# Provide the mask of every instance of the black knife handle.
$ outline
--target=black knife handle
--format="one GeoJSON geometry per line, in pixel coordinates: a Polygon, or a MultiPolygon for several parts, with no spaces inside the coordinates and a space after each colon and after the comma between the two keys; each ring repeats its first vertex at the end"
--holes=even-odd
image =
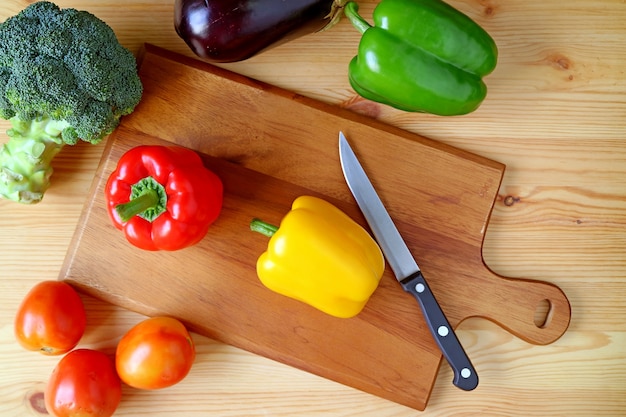
{"type": "Polygon", "coordinates": [[[412,294],[418,301],[422,310],[427,323],[434,338],[444,356],[454,372],[454,377],[453,384],[459,388],[468,391],[472,390],[478,386],[478,376],[471,362],[466,354],[455,333],[444,314],[429,287],[421,272],[419,271],[400,281],[404,290],[412,294]]]}

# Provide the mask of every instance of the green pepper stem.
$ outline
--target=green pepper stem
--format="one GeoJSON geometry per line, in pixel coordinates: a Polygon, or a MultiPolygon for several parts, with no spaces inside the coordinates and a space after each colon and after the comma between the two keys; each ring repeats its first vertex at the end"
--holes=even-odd
{"type": "Polygon", "coordinates": [[[346,4],[344,8],[344,13],[351,22],[356,29],[362,34],[372,26],[358,14],[358,9],[359,7],[357,3],[351,1],[346,4]]]}
{"type": "Polygon", "coordinates": [[[272,237],[276,232],[279,228],[276,226],[265,222],[255,217],[250,224],[250,228],[251,230],[262,234],[268,237],[272,237]]]}
{"type": "Polygon", "coordinates": [[[151,222],[161,214],[166,211],[167,199],[165,188],[152,177],[146,177],[139,181],[131,187],[131,193],[130,200],[125,203],[116,205],[115,209],[123,222],[127,222],[136,215],[141,217],[151,222]]]}

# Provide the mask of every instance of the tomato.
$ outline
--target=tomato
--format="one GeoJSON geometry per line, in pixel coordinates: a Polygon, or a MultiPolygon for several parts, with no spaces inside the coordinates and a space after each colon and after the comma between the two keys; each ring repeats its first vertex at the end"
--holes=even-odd
{"type": "Polygon", "coordinates": [[[189,372],[195,358],[195,348],[190,335],[184,325],[178,320],[168,317],[154,317],[142,321],[129,330],[121,339],[116,349],[116,369],[122,381],[133,387],[143,389],[158,389],[168,387],[181,381],[189,372]]]}
{"type": "Polygon", "coordinates": [[[116,373],[115,366],[112,359],[104,353],[89,349],[77,349],[69,353],[60,360],[51,375],[44,394],[45,403],[48,413],[56,417],[109,417],[115,412],[121,400],[121,382],[116,373]]]}
{"type": "Polygon", "coordinates": [[[85,332],[86,322],[86,314],[81,298],[71,285],[62,281],[50,281],[41,281],[29,291],[19,307],[15,318],[14,327],[16,339],[25,348],[29,350],[35,350],[47,355],[57,355],[66,353],[75,347],[85,332]]]}

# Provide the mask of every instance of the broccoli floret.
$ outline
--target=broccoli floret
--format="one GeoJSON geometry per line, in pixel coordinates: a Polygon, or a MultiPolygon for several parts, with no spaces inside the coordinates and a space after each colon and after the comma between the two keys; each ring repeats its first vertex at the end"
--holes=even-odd
{"type": "Polygon", "coordinates": [[[8,129],[9,142],[0,149],[0,196],[23,203],[34,203],[40,201],[49,185],[49,178],[52,173],[51,160],[65,144],[75,145],[79,139],[94,144],[98,143],[118,126],[121,117],[131,113],[139,102],[143,91],[134,55],[120,44],[113,30],[104,22],[91,13],[70,8],[60,9],[56,4],[40,0],[0,24],[0,117],[11,121],[12,129],[8,129]]]}

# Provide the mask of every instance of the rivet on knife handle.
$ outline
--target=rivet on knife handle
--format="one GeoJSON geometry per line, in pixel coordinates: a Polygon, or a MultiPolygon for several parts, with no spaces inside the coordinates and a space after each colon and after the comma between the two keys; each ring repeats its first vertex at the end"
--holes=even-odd
{"type": "Polygon", "coordinates": [[[454,374],[453,384],[459,388],[468,391],[472,390],[478,386],[478,375],[435,298],[421,272],[418,271],[400,282],[404,290],[412,294],[419,302],[426,319],[426,321],[435,340],[447,361],[450,365],[454,374]]]}
{"type": "Polygon", "coordinates": [[[453,370],[454,375],[453,385],[465,390],[472,390],[478,385],[478,376],[459,341],[424,278],[418,265],[353,151],[341,131],[339,137],[339,145],[341,165],[347,184],[382,250],[388,263],[397,279],[405,290],[412,294],[418,301],[431,333],[442,353],[453,370]]]}

